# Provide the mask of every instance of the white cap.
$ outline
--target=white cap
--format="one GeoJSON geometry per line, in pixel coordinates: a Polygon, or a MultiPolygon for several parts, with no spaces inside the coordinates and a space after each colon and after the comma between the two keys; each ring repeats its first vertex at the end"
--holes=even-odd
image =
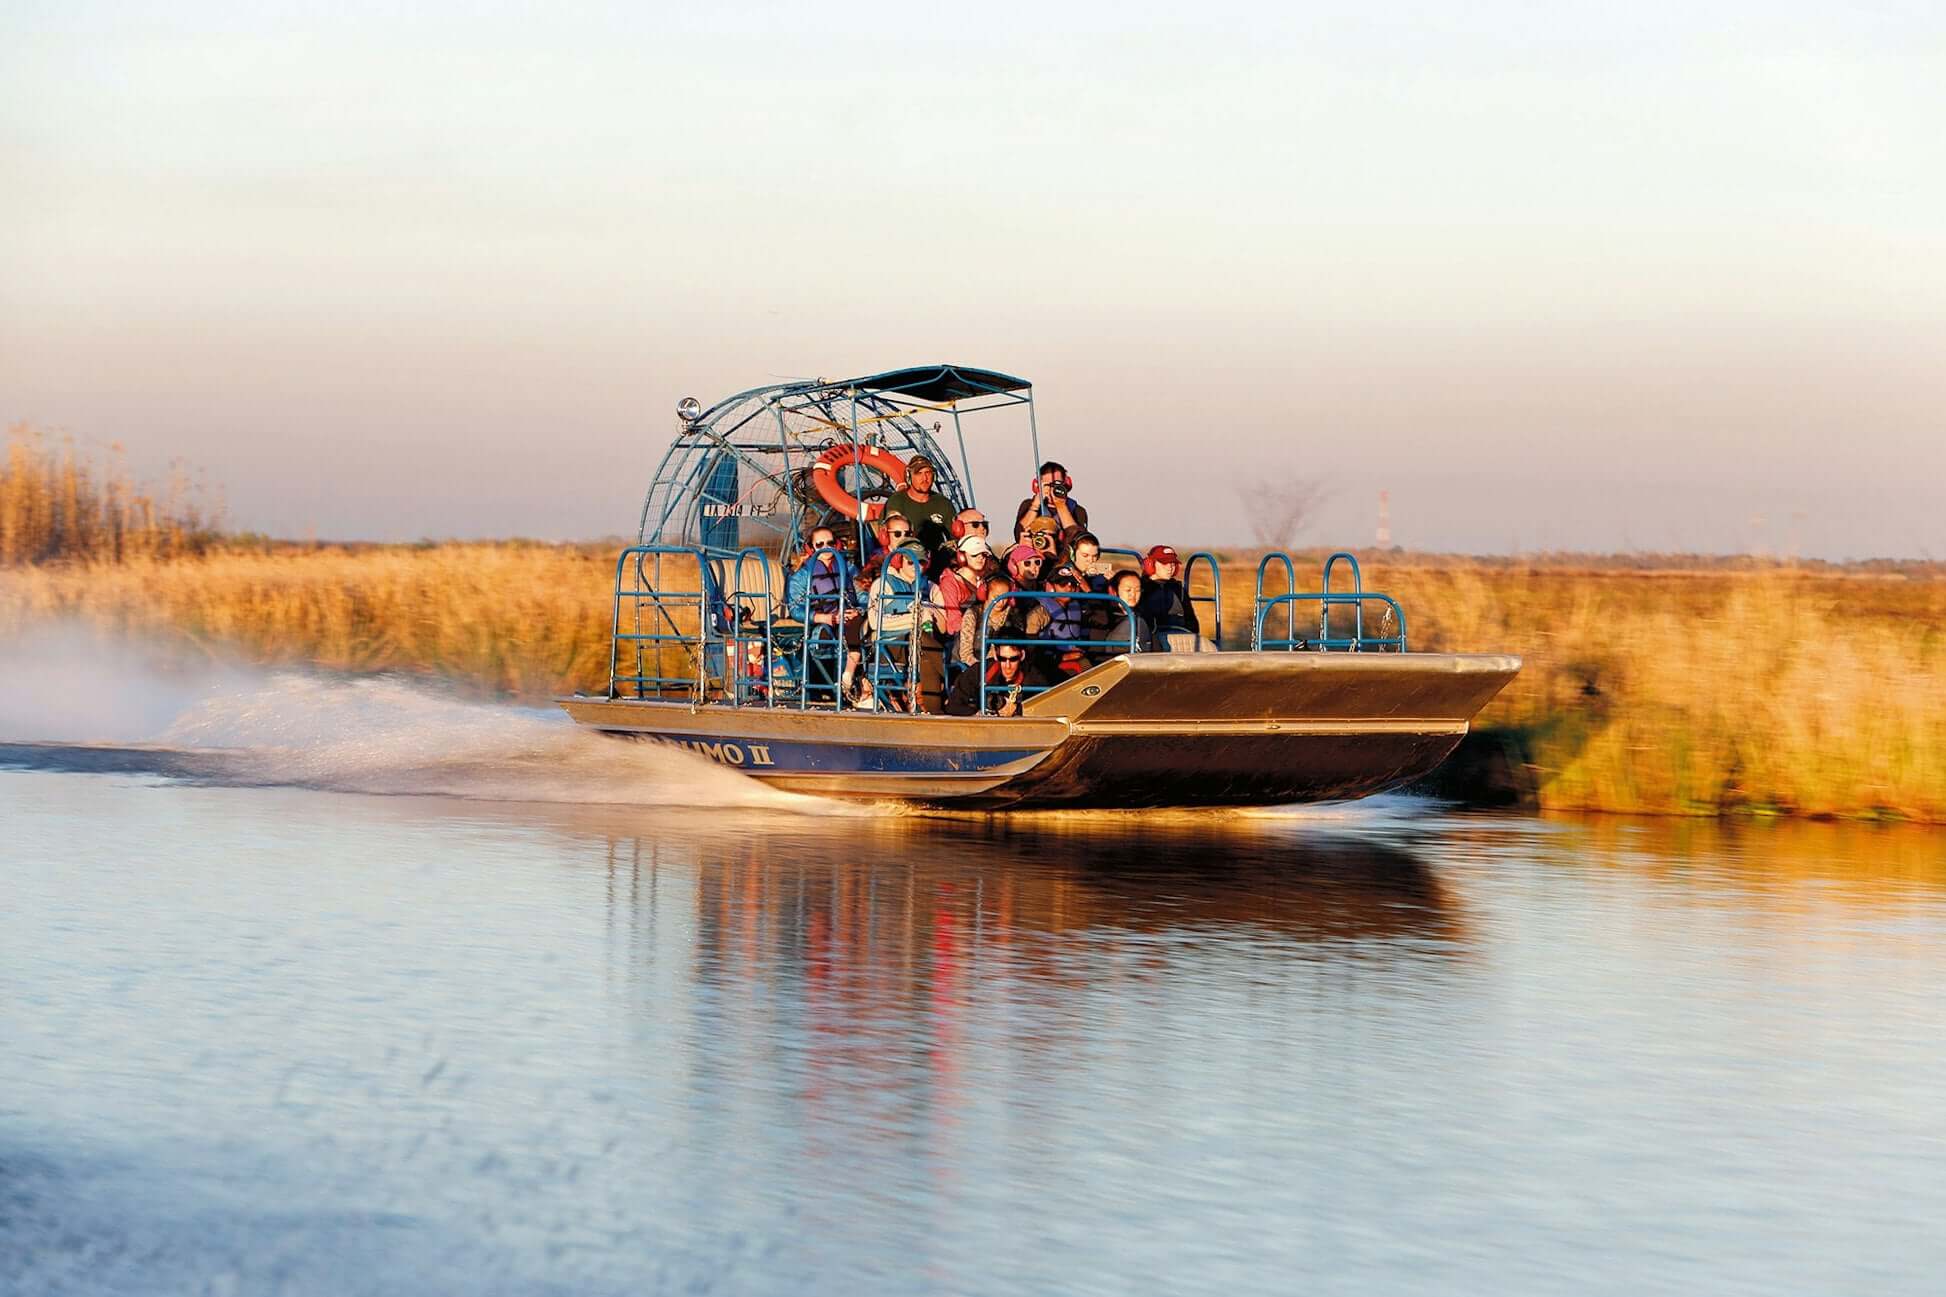
{"type": "Polygon", "coordinates": [[[956,548],[962,554],[992,554],[990,543],[983,537],[975,535],[968,535],[959,541],[956,548]]]}

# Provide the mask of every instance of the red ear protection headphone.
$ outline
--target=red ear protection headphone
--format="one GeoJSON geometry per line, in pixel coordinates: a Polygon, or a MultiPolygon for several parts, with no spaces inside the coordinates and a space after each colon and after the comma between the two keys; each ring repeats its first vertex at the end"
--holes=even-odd
{"type": "Polygon", "coordinates": [[[954,541],[965,538],[969,533],[966,523],[957,512],[949,525],[949,534],[954,541]]]}
{"type": "MultiPolygon", "coordinates": [[[[1072,477],[1064,468],[1059,475],[1060,484],[1068,490],[1072,490],[1072,477]]],[[[1030,482],[1030,493],[1039,493],[1042,479],[1038,472],[1030,482]]]]}

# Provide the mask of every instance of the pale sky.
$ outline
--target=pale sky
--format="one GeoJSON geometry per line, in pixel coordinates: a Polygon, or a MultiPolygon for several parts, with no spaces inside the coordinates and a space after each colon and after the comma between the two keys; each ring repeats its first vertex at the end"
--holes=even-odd
{"type": "MultiPolygon", "coordinates": [[[[138,466],[184,456],[221,483],[235,524],[293,537],[592,536],[629,532],[681,395],[712,399],[781,376],[837,376],[944,359],[1033,377],[1045,448],[1069,464],[1106,540],[1186,544],[1247,541],[1235,486],[1282,475],[1323,479],[1333,492],[1305,541],[1370,545],[1378,489],[1388,488],[1399,542],[1454,550],[1669,548],[1946,556],[1946,9],[1936,4],[1308,4],[640,5],[104,4],[13,0],[0,7],[0,416],[127,447],[138,466]]],[[[1025,445],[1006,479],[982,478],[984,505],[1005,507],[1029,467],[1025,445]]]]}

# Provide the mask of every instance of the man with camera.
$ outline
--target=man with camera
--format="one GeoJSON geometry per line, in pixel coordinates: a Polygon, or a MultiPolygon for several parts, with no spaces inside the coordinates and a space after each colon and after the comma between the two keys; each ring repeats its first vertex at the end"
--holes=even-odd
{"type": "Polygon", "coordinates": [[[1016,535],[1022,534],[1024,521],[1031,515],[1052,518],[1058,527],[1057,552],[1064,552],[1077,536],[1088,530],[1088,513],[1084,506],[1070,497],[1072,479],[1065,467],[1057,462],[1050,461],[1041,465],[1034,487],[1034,494],[1021,502],[1016,515],[1016,535]]]}
{"type": "Polygon", "coordinates": [[[947,715],[970,716],[980,712],[982,693],[986,695],[987,714],[1003,717],[1014,717],[1020,715],[1024,692],[1044,685],[1044,678],[1027,662],[1027,650],[1020,645],[1002,644],[991,648],[989,665],[985,671],[970,669],[962,671],[945,701],[943,709],[947,715]]]}

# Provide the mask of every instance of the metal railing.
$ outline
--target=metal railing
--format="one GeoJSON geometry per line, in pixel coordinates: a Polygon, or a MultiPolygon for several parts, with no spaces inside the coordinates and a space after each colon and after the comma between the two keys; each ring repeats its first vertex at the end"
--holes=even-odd
{"type": "MultiPolygon", "coordinates": [[[[876,609],[856,594],[853,571],[842,550],[826,546],[806,558],[812,564],[829,555],[840,575],[835,592],[803,595],[794,606],[779,608],[767,556],[755,546],[731,553],[698,546],[638,545],[623,549],[616,564],[608,696],[737,706],[851,709],[843,687],[847,612],[855,609],[880,626],[897,601],[910,600],[911,626],[888,634],[872,633],[862,669],[878,709],[913,708],[927,680],[923,626],[931,605],[929,584],[921,580],[909,596],[882,590],[876,609]],[[816,620],[820,613],[835,614],[828,623],[816,620]],[[779,613],[802,620],[795,627],[779,613]]],[[[1078,673],[1115,655],[1141,651],[1132,607],[1115,595],[1090,592],[1012,591],[966,609],[964,615],[980,617],[977,660],[963,669],[985,672],[995,648],[1014,645],[1064,676],[1078,673]],[[994,618],[1010,606],[1045,608],[1049,621],[1031,636],[994,618]],[[1120,623],[1123,633],[1110,635],[1090,606],[1106,609],[1108,626],[1120,623]]],[[[990,714],[990,696],[1009,687],[982,685],[980,714],[990,714]]],[[[1261,645],[1265,609],[1260,608],[1256,627],[1261,645]]],[[[1052,685],[1029,685],[1022,694],[1038,694],[1052,685]]],[[[1382,597],[1332,594],[1332,601],[1382,597]]],[[[1199,599],[1219,604],[1220,592],[1199,599]]]]}
{"type": "MultiPolygon", "coordinates": [[[[1052,685],[1025,685],[1026,668],[1021,686],[987,683],[986,674],[993,647],[1019,647],[1026,656],[1058,650],[1060,658],[1076,652],[1090,665],[1121,653],[1137,653],[1134,615],[1130,606],[1114,594],[1014,591],[996,595],[980,608],[980,650],[977,660],[964,669],[981,672],[979,715],[988,715],[991,696],[1017,689],[1021,698],[1047,691],[1052,685]],[[1128,628],[1126,638],[1097,638],[1049,634],[995,636],[991,610],[1004,603],[1056,603],[1047,630],[1052,632],[1058,615],[1068,614],[1072,610],[1057,605],[1078,603],[1084,601],[1105,604],[1117,610],[1128,628]]],[[[1079,624],[1086,630],[1085,617],[1079,624]]]]}
{"type": "Polygon", "coordinates": [[[618,557],[614,592],[609,697],[619,697],[624,687],[632,687],[636,698],[676,694],[698,703],[707,696],[712,668],[722,672],[722,610],[719,584],[706,551],[697,546],[639,545],[625,548],[618,557]],[[694,564],[695,590],[670,591],[664,568],[676,560],[694,564]],[[680,616],[693,612],[697,626],[693,632],[678,623],[680,616]],[[621,655],[625,644],[633,654],[633,662],[625,664],[621,655]],[[624,629],[624,606],[629,610],[628,629],[624,629]],[[623,665],[633,665],[632,673],[622,674],[623,665]]]}
{"type": "Polygon", "coordinates": [[[875,710],[915,710],[922,683],[922,656],[926,648],[921,638],[923,625],[933,606],[928,602],[931,586],[916,570],[911,593],[895,593],[887,588],[870,601],[867,611],[867,630],[870,635],[871,655],[865,669],[875,710]],[[886,617],[910,616],[910,626],[887,634],[880,630],[886,617]],[[904,612],[888,611],[896,599],[907,603],[904,612]]]}
{"type": "Polygon", "coordinates": [[[735,556],[730,592],[724,601],[728,621],[726,639],[729,664],[726,689],[737,706],[760,700],[767,706],[774,705],[776,658],[772,643],[773,603],[768,556],[758,547],[744,547],[735,556]],[[761,579],[760,589],[745,586],[745,564],[754,562],[761,579]]]}
{"type": "Polygon", "coordinates": [[[799,709],[804,709],[820,701],[820,695],[839,711],[846,705],[842,686],[843,668],[847,652],[843,636],[847,612],[860,611],[852,585],[854,572],[845,552],[829,545],[813,550],[805,559],[804,568],[820,563],[826,554],[832,557],[838,588],[826,594],[806,593],[803,609],[789,608],[785,611],[800,618],[802,625],[794,684],[799,709]],[[832,613],[832,622],[818,622],[819,614],[832,613]]]}
{"type": "Polygon", "coordinates": [[[1274,550],[1260,559],[1253,611],[1252,647],[1254,651],[1407,651],[1406,619],[1402,607],[1391,596],[1362,590],[1362,577],[1356,558],[1348,552],[1334,552],[1324,562],[1319,592],[1296,592],[1295,567],[1289,554],[1274,550]],[[1365,621],[1367,604],[1376,604],[1394,628],[1391,634],[1367,635],[1365,621]],[[1297,606],[1314,603],[1318,609],[1317,633],[1298,634],[1297,606]],[[1281,565],[1285,575],[1285,593],[1266,595],[1265,578],[1273,563],[1281,565]],[[1337,608],[1351,608],[1351,635],[1333,633],[1332,611],[1337,608]],[[1286,623],[1282,637],[1266,636],[1268,618],[1279,606],[1285,611],[1286,623]],[[1352,589],[1332,590],[1332,575],[1341,562],[1349,566],[1352,589]]]}
{"type": "Polygon", "coordinates": [[[1222,591],[1220,566],[1214,554],[1208,551],[1196,551],[1184,559],[1181,577],[1186,596],[1192,604],[1207,602],[1210,606],[1210,616],[1207,623],[1208,630],[1204,636],[1220,651],[1223,646],[1221,595],[1222,591]],[[1208,596],[1193,594],[1192,576],[1200,560],[1208,565],[1213,592],[1208,596]]]}

